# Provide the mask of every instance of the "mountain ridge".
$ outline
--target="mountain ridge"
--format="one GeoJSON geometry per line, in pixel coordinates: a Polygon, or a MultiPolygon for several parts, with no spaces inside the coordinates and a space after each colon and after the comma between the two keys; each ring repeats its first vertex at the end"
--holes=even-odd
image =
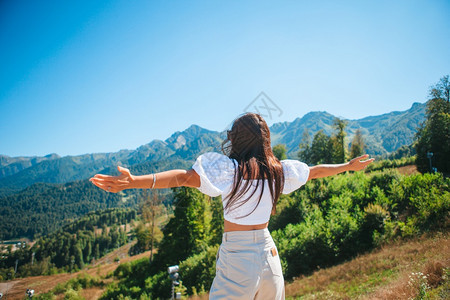
{"type": "MultiPolygon", "coordinates": [[[[164,140],[155,139],[133,150],[125,149],[115,152],[93,153],[70,156],[60,156],[54,153],[41,157],[36,156],[28,157],[11,157],[4,155],[0,155],[0,197],[20,190],[36,182],[57,183],[64,183],[85,179],[105,169],[112,170],[115,165],[136,166],[165,160],[174,162],[180,159],[192,164],[198,154],[208,151],[221,151],[221,143],[225,136],[225,131],[220,132],[207,129],[193,123],[186,130],[174,132],[171,136],[164,140]]],[[[425,104],[414,102],[409,110],[401,111],[394,111],[380,115],[370,116],[354,120],[345,119],[348,123],[346,128],[347,136],[346,141],[349,145],[356,130],[361,129],[367,146],[366,153],[373,155],[384,155],[394,151],[402,146],[411,144],[418,127],[425,117],[425,104]]],[[[288,158],[297,158],[299,147],[305,128],[309,132],[311,139],[317,131],[322,130],[330,136],[333,132],[333,121],[335,116],[325,111],[312,111],[291,121],[278,122],[270,126],[272,145],[281,144],[286,144],[288,158]]]]}

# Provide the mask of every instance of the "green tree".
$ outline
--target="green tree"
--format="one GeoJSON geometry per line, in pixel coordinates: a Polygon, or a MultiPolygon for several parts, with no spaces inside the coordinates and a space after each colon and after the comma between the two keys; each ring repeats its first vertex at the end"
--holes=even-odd
{"type": "Polygon", "coordinates": [[[141,253],[145,251],[149,250],[152,243],[152,235],[151,230],[149,227],[145,226],[145,222],[139,222],[135,229],[136,236],[137,242],[134,246],[133,248],[135,249],[137,253],[141,253]]]}
{"type": "Polygon", "coordinates": [[[427,102],[426,119],[419,129],[416,135],[416,147],[417,157],[416,162],[418,170],[423,173],[430,172],[430,161],[427,153],[433,153],[431,160],[432,167],[436,167],[439,172],[450,173],[450,111],[448,75],[441,78],[440,82],[431,88],[430,93],[431,99],[427,102]]]}
{"type": "Polygon", "coordinates": [[[333,127],[336,131],[332,138],[331,137],[333,147],[332,162],[335,163],[342,163],[346,161],[347,152],[346,149],[345,136],[346,138],[345,128],[347,125],[347,121],[337,118],[335,118],[333,122],[333,127]]]}
{"type": "Polygon", "coordinates": [[[298,157],[301,161],[306,163],[307,164],[311,164],[311,138],[309,132],[307,128],[306,127],[303,133],[301,141],[299,145],[300,150],[298,153],[298,157]]]}
{"type": "Polygon", "coordinates": [[[95,259],[101,258],[100,257],[100,252],[99,245],[97,242],[94,249],[94,255],[95,259]]]}
{"type": "Polygon", "coordinates": [[[79,269],[83,269],[84,268],[84,264],[82,251],[79,244],[77,243],[73,245],[73,249],[72,250],[74,254],[74,262],[76,266],[78,266],[79,269]]]}
{"type": "Polygon", "coordinates": [[[213,245],[220,244],[222,240],[224,222],[223,213],[223,206],[221,198],[217,197],[213,197],[215,198],[211,198],[210,207],[212,217],[210,225],[210,231],[209,236],[211,240],[210,241],[210,245],[213,245]]]}
{"type": "Polygon", "coordinates": [[[164,268],[171,264],[176,264],[193,254],[205,249],[209,242],[208,231],[209,233],[210,216],[207,204],[206,196],[196,189],[183,187],[173,189],[175,197],[174,203],[176,207],[172,218],[163,230],[164,236],[159,246],[158,252],[155,256],[153,267],[157,270],[164,268]]]}
{"type": "Polygon", "coordinates": [[[311,151],[310,160],[311,164],[331,163],[332,157],[332,142],[329,136],[328,136],[321,130],[315,134],[311,147],[311,151]]]}
{"type": "Polygon", "coordinates": [[[450,101],[450,86],[449,75],[446,75],[441,78],[438,83],[430,88],[429,94],[432,100],[433,99],[442,99],[448,102],[450,101]]]}
{"type": "Polygon", "coordinates": [[[287,151],[286,145],[282,144],[278,144],[274,146],[272,150],[274,154],[279,160],[283,160],[287,159],[286,153],[287,151]]]}
{"type": "Polygon", "coordinates": [[[160,214],[162,210],[161,204],[162,202],[156,191],[151,194],[145,190],[144,195],[145,200],[144,204],[141,209],[144,223],[149,223],[151,227],[147,228],[145,226],[141,227],[141,231],[138,231],[138,244],[142,244],[146,250],[150,249],[150,261],[154,260],[153,259],[153,250],[155,246],[156,236],[160,236],[161,232],[157,226],[156,219],[160,214]],[[146,240],[139,240],[143,236],[146,240]]]}
{"type": "Polygon", "coordinates": [[[362,135],[362,131],[358,128],[355,133],[355,135],[352,141],[350,151],[350,157],[351,159],[359,156],[364,154],[365,145],[364,140],[362,135]]]}
{"type": "Polygon", "coordinates": [[[84,261],[89,262],[90,262],[91,258],[92,250],[91,240],[88,240],[85,247],[84,246],[83,253],[84,261]]]}

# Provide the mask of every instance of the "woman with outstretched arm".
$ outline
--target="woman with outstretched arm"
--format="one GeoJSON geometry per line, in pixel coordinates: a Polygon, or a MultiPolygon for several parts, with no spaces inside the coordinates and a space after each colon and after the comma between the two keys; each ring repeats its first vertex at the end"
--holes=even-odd
{"type": "Polygon", "coordinates": [[[247,113],[233,121],[232,129],[227,132],[227,138],[222,144],[222,153],[208,152],[199,156],[190,170],[172,170],[141,176],[132,175],[128,169],[119,166],[120,176],[111,176],[98,174],[89,180],[98,187],[106,191],[116,193],[125,189],[137,188],[142,189],[155,188],[159,189],[183,186],[197,188],[204,194],[214,197],[221,195],[224,209],[224,234],[217,256],[215,277],[209,293],[210,299],[284,299],[284,281],[278,251],[268,230],[270,215],[274,213],[276,205],[281,193],[288,194],[299,188],[309,180],[335,175],[347,171],[358,171],[363,169],[374,160],[364,155],[342,164],[324,164],[311,167],[297,160],[278,160],[272,152],[269,127],[259,114],[247,113]]]}

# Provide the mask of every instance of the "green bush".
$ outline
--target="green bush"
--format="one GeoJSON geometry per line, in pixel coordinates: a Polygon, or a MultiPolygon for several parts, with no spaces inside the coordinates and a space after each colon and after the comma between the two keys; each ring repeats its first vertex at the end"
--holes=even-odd
{"type": "Polygon", "coordinates": [[[201,293],[209,290],[215,275],[215,271],[216,255],[219,247],[216,245],[207,248],[206,250],[198,254],[192,256],[187,259],[180,264],[180,270],[181,278],[183,282],[187,289],[187,293],[190,295],[197,293],[201,293]]]}
{"type": "Polygon", "coordinates": [[[403,157],[399,159],[374,161],[376,162],[370,164],[366,169],[366,172],[370,172],[387,169],[394,168],[396,168],[409,165],[414,165],[416,162],[416,157],[414,156],[410,156],[408,157],[403,157]]]}
{"type": "Polygon", "coordinates": [[[58,298],[52,293],[54,292],[50,291],[46,293],[42,293],[34,296],[33,299],[40,300],[54,300],[58,298]]]}
{"type": "Polygon", "coordinates": [[[404,176],[393,170],[387,170],[366,175],[361,172],[351,175],[342,175],[311,182],[299,191],[292,194],[293,196],[281,199],[279,215],[273,218],[271,229],[278,246],[284,271],[287,278],[311,272],[317,268],[335,264],[374,247],[398,235],[405,236],[416,235],[429,230],[448,230],[449,210],[450,206],[449,181],[438,174],[404,176]]]}
{"type": "Polygon", "coordinates": [[[85,300],[85,298],[80,295],[78,291],[72,289],[68,289],[65,294],[63,299],[66,300],[85,300]]]}

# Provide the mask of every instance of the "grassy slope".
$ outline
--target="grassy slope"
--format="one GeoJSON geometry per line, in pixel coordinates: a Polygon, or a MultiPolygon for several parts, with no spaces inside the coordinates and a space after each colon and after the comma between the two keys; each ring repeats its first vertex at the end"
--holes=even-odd
{"type": "MultiPolygon", "coordinates": [[[[435,274],[444,267],[448,269],[450,265],[450,240],[448,234],[436,234],[430,237],[424,236],[412,240],[396,242],[379,248],[367,254],[361,255],[352,260],[330,268],[319,270],[308,276],[304,276],[286,284],[286,294],[288,299],[407,299],[417,296],[419,290],[417,284],[412,282],[409,276],[418,277],[411,273],[421,272],[425,275],[429,273],[435,274]]],[[[427,280],[431,288],[427,294],[434,294],[433,299],[446,299],[438,295],[445,293],[449,298],[450,294],[448,277],[445,284],[439,284],[438,289],[432,289],[438,279],[431,276],[427,280]]]]}

